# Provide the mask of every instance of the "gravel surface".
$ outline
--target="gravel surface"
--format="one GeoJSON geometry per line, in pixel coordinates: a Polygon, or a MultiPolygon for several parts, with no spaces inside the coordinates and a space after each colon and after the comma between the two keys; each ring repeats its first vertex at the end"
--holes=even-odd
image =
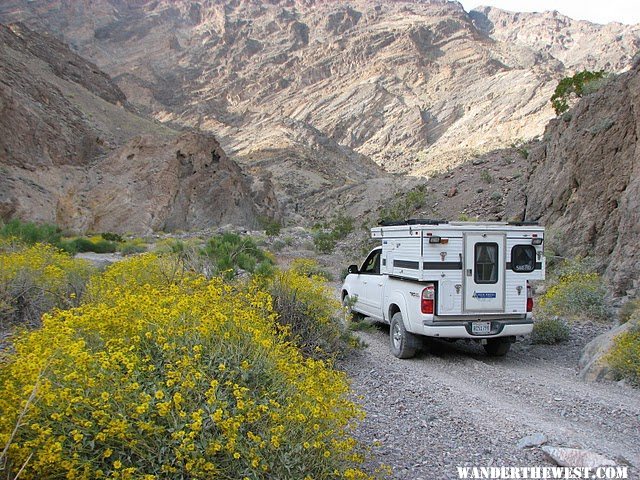
{"type": "Polygon", "coordinates": [[[394,479],[458,479],[456,466],[553,466],[538,447],[518,449],[517,442],[526,436],[542,432],[547,438],[547,445],[583,448],[602,454],[622,465],[630,465],[629,478],[640,478],[640,391],[618,383],[588,384],[578,378],[577,362],[584,344],[606,328],[591,324],[574,327],[573,338],[568,344],[553,346],[533,345],[526,341],[514,345],[506,358],[491,358],[486,356],[482,347],[474,343],[425,341],[425,351],[410,360],[398,360],[390,354],[388,346],[388,325],[374,324],[375,328],[358,334],[369,346],[348,360],[343,367],[351,378],[353,390],[368,414],[355,435],[366,444],[372,445],[372,470],[378,464],[389,465],[394,479]]]}

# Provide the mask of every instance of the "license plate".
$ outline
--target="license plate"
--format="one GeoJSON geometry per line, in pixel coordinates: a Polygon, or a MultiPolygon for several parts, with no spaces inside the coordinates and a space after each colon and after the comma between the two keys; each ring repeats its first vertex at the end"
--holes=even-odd
{"type": "Polygon", "coordinates": [[[472,334],[479,335],[483,335],[490,334],[491,330],[491,322],[473,322],[472,325],[472,334]]]}

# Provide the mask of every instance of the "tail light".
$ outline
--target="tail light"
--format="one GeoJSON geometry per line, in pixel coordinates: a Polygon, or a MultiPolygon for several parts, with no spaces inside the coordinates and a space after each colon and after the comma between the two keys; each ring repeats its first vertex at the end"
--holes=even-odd
{"type": "Polygon", "coordinates": [[[533,308],[533,300],[532,287],[527,282],[527,295],[526,312],[528,313],[532,312],[533,308]]]}
{"type": "Polygon", "coordinates": [[[424,314],[434,314],[434,308],[435,286],[432,284],[428,284],[423,290],[421,296],[421,312],[424,314]]]}

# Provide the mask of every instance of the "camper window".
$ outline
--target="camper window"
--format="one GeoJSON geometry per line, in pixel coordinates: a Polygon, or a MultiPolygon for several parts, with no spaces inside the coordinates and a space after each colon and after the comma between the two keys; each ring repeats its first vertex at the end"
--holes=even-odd
{"type": "Polygon", "coordinates": [[[475,243],[475,277],[474,279],[476,284],[495,284],[498,280],[498,243],[475,243]]]}
{"type": "Polygon", "coordinates": [[[511,251],[511,268],[514,272],[521,273],[529,273],[535,270],[536,251],[534,247],[530,245],[515,245],[511,251]]]}

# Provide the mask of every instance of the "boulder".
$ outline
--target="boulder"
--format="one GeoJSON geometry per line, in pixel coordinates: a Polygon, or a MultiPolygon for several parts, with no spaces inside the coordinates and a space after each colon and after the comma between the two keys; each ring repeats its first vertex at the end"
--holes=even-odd
{"type": "Polygon", "coordinates": [[[614,461],[594,452],[580,449],[548,446],[543,446],[542,450],[547,456],[559,466],[568,467],[585,467],[596,468],[606,466],[613,466],[617,465],[614,461]]]}
{"type": "Polygon", "coordinates": [[[529,435],[522,438],[518,441],[517,446],[518,449],[522,449],[541,446],[547,442],[547,437],[542,433],[534,433],[536,434],[529,435]]]}
{"type": "Polygon", "coordinates": [[[614,380],[613,372],[602,359],[610,350],[616,337],[629,330],[631,326],[631,321],[613,328],[613,329],[598,336],[586,345],[579,361],[579,366],[580,370],[579,377],[587,381],[614,380]]]}

